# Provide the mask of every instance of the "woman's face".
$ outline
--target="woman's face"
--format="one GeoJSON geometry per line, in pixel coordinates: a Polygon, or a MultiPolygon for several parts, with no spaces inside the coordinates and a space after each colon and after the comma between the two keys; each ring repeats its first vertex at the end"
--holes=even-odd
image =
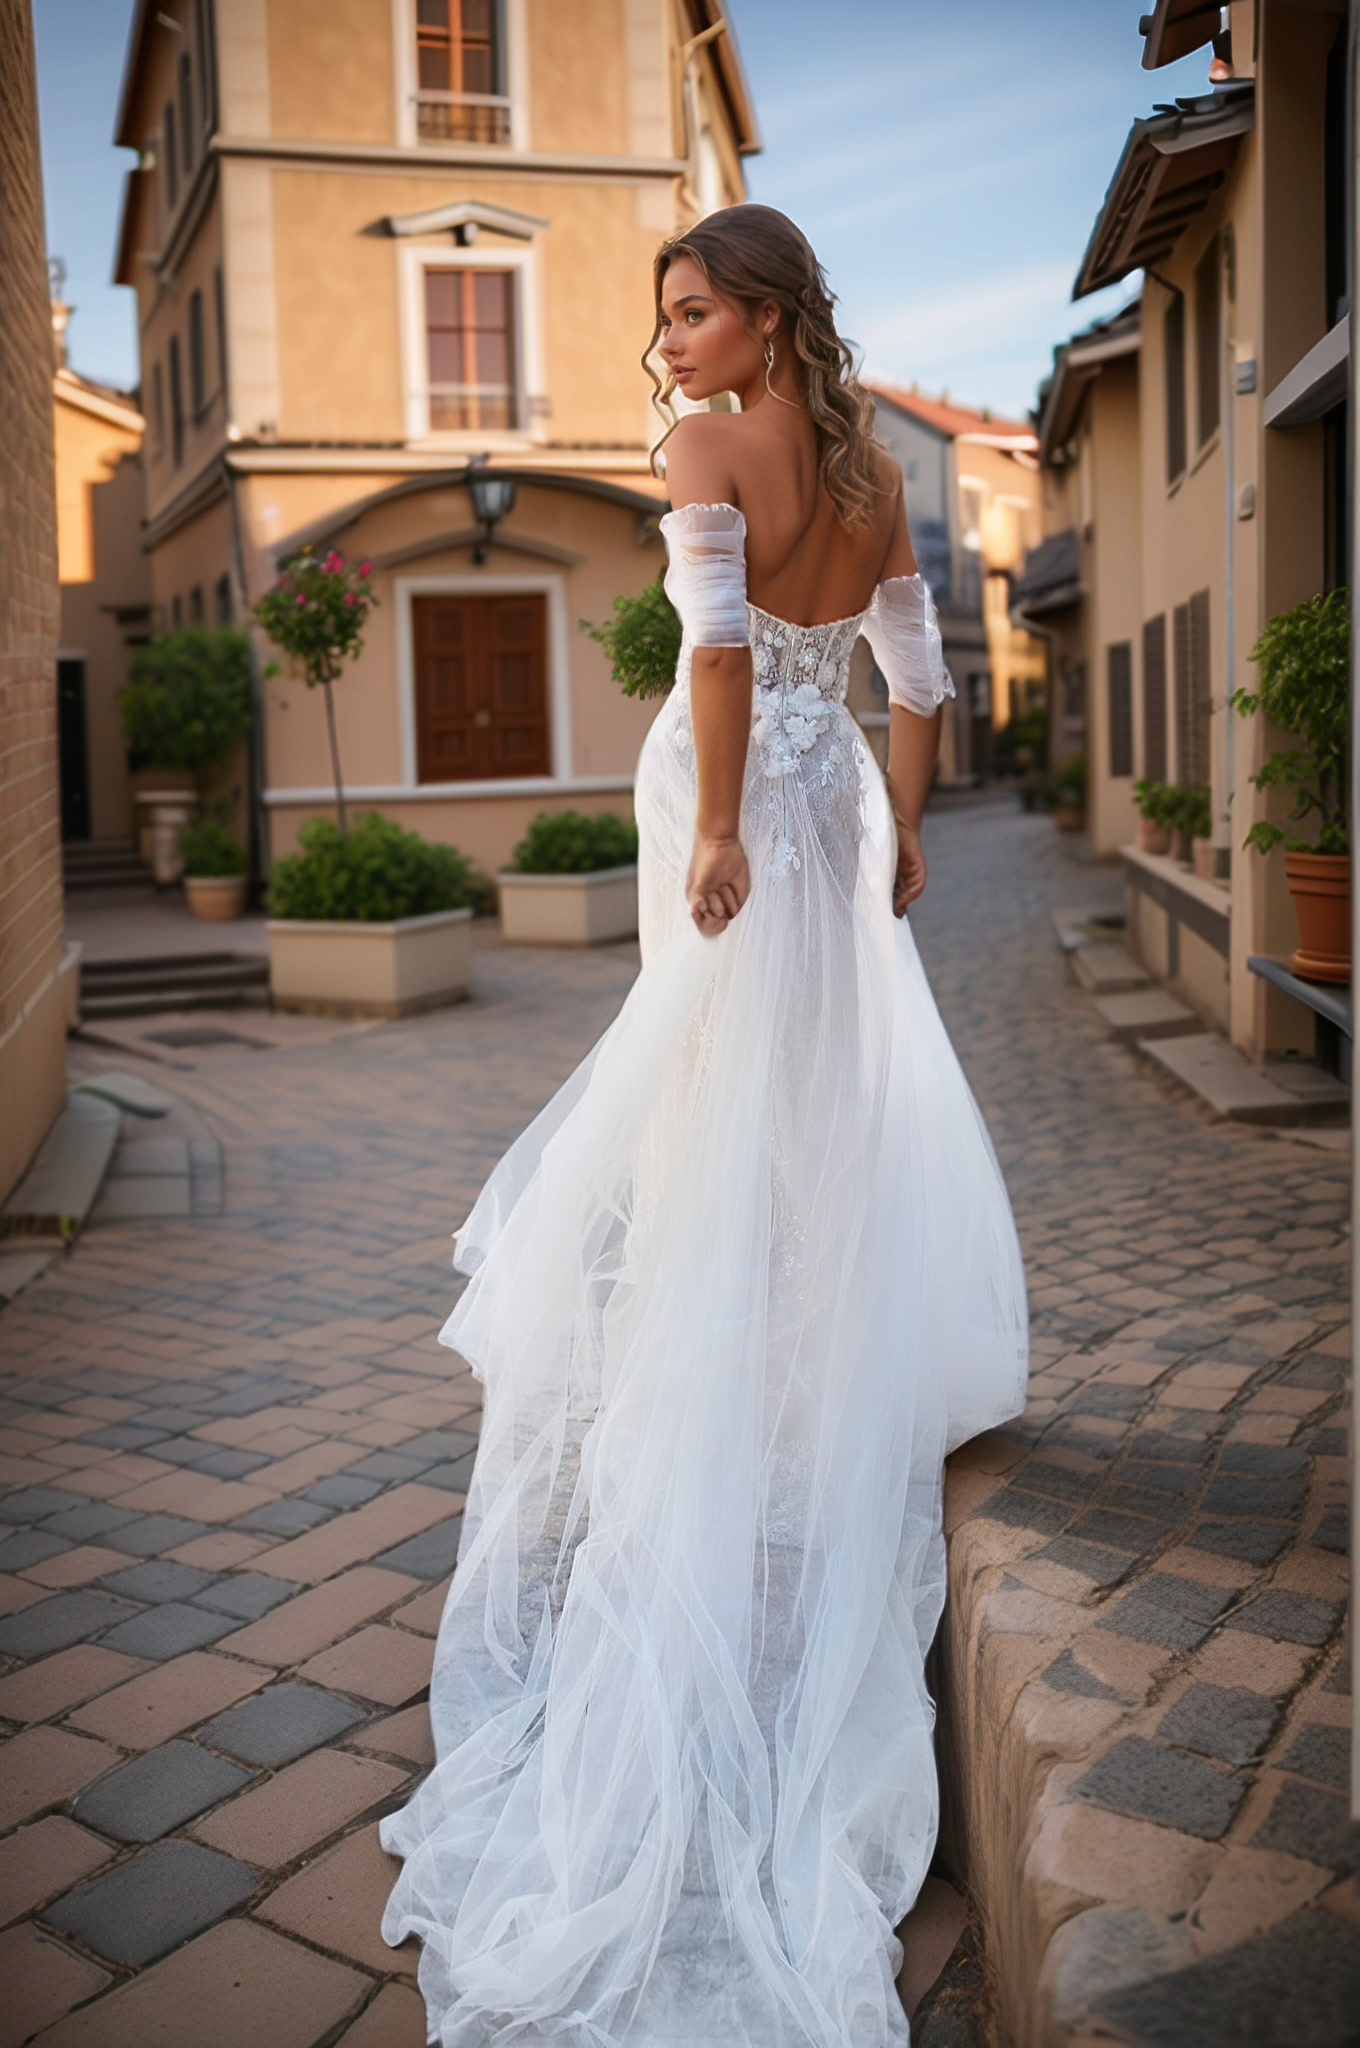
{"type": "Polygon", "coordinates": [[[706,399],[722,392],[743,392],[764,374],[764,335],[777,324],[777,307],[764,307],[748,326],[735,302],[715,293],[703,271],[691,257],[681,254],[669,266],[663,279],[661,301],[662,329],[657,348],[680,391],[693,400],[706,399]]]}

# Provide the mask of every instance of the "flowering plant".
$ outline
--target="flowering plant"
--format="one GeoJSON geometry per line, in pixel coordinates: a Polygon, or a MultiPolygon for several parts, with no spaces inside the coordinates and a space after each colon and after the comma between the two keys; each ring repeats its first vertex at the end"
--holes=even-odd
{"type": "Polygon", "coordinates": [[[335,726],[332,684],[343,674],[344,664],[362,651],[364,625],[377,600],[369,583],[370,565],[366,560],[351,568],[334,547],[318,560],[310,544],[282,568],[273,587],[255,604],[255,616],[270,638],[301,667],[308,687],[321,686],[324,691],[340,831],[348,830],[335,726]]]}

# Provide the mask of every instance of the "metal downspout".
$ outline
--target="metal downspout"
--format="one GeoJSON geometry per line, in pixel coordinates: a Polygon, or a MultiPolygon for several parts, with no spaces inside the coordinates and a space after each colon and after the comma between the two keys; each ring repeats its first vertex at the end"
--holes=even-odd
{"type": "MultiPolygon", "coordinates": [[[[1360,468],[1360,390],[1357,386],[1357,359],[1360,354],[1360,308],[1356,305],[1360,280],[1360,207],[1357,203],[1360,125],[1360,0],[1350,0],[1347,103],[1348,309],[1349,346],[1347,436],[1348,458],[1347,496],[1349,579],[1352,598],[1360,585],[1360,534],[1357,530],[1357,473],[1360,468]]],[[[1360,1244],[1354,1222],[1360,1211],[1360,1156],[1352,1117],[1351,1178],[1351,1564],[1348,1631],[1354,1662],[1357,1618],[1356,1589],[1360,1576],[1360,1334],[1354,1309],[1360,1294],[1360,1244]]],[[[1360,1820],[1360,1687],[1352,1686],[1351,1815],[1360,1820]]],[[[1360,694],[1360,636],[1351,631],[1350,730],[1354,737],[1360,694]]],[[[1350,807],[1352,842],[1360,807],[1360,751],[1352,743],[1350,807]]],[[[1359,958],[1360,892],[1352,885],[1352,959],[1359,958]]]]}

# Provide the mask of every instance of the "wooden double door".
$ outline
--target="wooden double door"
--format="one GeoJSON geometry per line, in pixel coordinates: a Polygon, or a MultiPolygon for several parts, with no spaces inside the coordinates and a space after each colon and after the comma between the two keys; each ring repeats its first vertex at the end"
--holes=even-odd
{"type": "Polygon", "coordinates": [[[547,699],[546,601],[542,593],[518,593],[416,597],[413,602],[417,760],[418,780],[423,783],[504,779],[551,774],[551,739],[547,699]]]}

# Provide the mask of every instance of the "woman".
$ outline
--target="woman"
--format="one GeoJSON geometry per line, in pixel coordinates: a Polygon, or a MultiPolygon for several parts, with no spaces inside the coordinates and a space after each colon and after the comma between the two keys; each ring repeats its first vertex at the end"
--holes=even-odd
{"type": "Polygon", "coordinates": [[[456,1242],[468,1286],[442,1334],[486,1380],[485,1422],[430,1692],[437,1767],[381,1839],[406,1862],[383,1922],[388,1941],[418,1934],[431,2038],[450,2048],[529,2042],[588,2048],[877,2048],[907,2041],[895,1934],[931,1858],[938,1805],[923,1658],[944,1601],[941,1466],[947,1448],[1019,1409],[1026,1370],[1023,1280],[1009,1209],[986,1135],[934,1008],[903,913],[926,883],[919,833],[948,682],[929,596],[915,571],[898,472],[877,446],[816,258],[797,228],[770,208],[744,204],[712,215],[662,248],[656,262],[657,332],[668,394],[738,396],[741,412],[688,416],[669,437],[668,588],[686,628],[675,687],[645,742],[637,776],[643,969],[615,1025],[497,1168],[456,1242]],[[892,802],[843,702],[852,647],[864,630],[890,685],[892,802]]]}

